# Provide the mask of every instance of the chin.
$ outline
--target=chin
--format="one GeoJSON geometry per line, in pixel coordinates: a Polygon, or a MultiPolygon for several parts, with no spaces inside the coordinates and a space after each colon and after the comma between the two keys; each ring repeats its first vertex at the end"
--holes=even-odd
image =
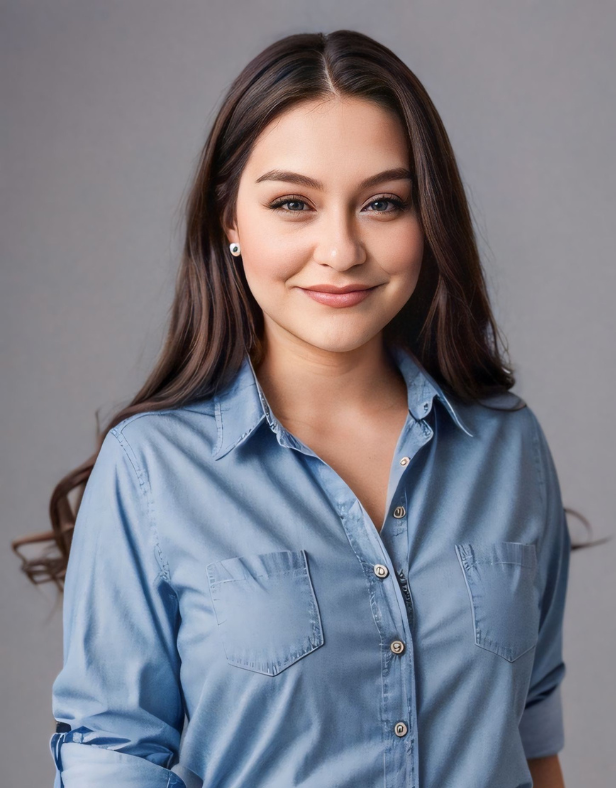
{"type": "Polygon", "coordinates": [[[336,337],[311,334],[307,333],[296,335],[305,343],[326,352],[344,353],[353,351],[361,347],[373,338],[377,332],[371,333],[363,333],[359,335],[350,335],[342,337],[338,336],[336,337]]]}

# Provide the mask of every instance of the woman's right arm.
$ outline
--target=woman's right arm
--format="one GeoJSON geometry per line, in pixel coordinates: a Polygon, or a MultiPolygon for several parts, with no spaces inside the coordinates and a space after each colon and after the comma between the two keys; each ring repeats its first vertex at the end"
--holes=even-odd
{"type": "Polygon", "coordinates": [[[87,484],[76,520],[64,588],[64,665],[52,686],[52,710],[58,726],[49,743],[56,766],[55,788],[101,788],[119,784],[125,788],[184,788],[184,781],[170,769],[177,761],[184,716],[176,641],[179,618],[177,601],[157,539],[154,508],[149,482],[121,432],[115,429],[106,435],[87,484]]]}

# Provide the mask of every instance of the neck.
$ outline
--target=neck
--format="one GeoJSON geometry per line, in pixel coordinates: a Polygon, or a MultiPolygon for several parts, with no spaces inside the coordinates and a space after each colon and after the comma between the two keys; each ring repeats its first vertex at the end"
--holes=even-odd
{"type": "Polygon", "coordinates": [[[345,418],[353,419],[370,416],[390,408],[406,407],[407,397],[406,383],[384,345],[380,334],[363,345],[350,351],[328,351],[294,339],[268,339],[263,346],[262,360],[255,369],[257,377],[272,410],[281,423],[290,428],[297,423],[317,425],[326,430],[328,424],[338,424],[345,418]]]}

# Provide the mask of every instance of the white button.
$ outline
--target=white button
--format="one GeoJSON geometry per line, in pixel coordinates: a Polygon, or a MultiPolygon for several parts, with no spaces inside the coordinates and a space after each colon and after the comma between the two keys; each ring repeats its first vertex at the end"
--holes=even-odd
{"type": "Polygon", "coordinates": [[[401,737],[405,736],[408,731],[407,725],[403,721],[399,721],[394,725],[394,730],[397,736],[401,737]]]}
{"type": "Polygon", "coordinates": [[[403,641],[398,640],[394,640],[390,645],[390,649],[393,653],[398,654],[403,653],[405,649],[405,645],[403,641]]]}
{"type": "Polygon", "coordinates": [[[393,513],[394,518],[395,518],[399,519],[404,517],[406,513],[405,507],[399,506],[397,507],[396,507],[393,513]]]}
{"type": "Polygon", "coordinates": [[[388,568],[384,565],[380,564],[376,564],[373,568],[375,575],[380,578],[384,578],[388,576],[389,572],[388,568]]]}
{"type": "Polygon", "coordinates": [[[400,463],[402,466],[406,466],[410,462],[410,458],[408,456],[404,456],[406,457],[401,458],[400,463]]]}

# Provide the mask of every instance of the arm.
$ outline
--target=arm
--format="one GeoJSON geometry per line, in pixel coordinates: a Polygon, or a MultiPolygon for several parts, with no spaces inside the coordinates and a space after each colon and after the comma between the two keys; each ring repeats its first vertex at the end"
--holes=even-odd
{"type": "Polygon", "coordinates": [[[534,788],[565,788],[565,785],[561,769],[558,754],[541,758],[529,759],[528,763],[532,778],[534,788]]]}
{"type": "Polygon", "coordinates": [[[56,766],[55,788],[99,788],[122,784],[123,788],[184,788],[184,783],[170,768],[177,760],[184,714],[179,678],[180,662],[176,647],[178,617],[177,602],[154,530],[153,509],[148,482],[121,432],[107,433],[86,487],[76,521],[64,588],[64,665],[53,685],[53,715],[59,724],[49,743],[56,766]]]}
{"type": "Polygon", "coordinates": [[[530,684],[525,707],[519,726],[522,741],[531,772],[538,775],[538,787],[559,788],[563,784],[557,754],[564,746],[564,733],[561,686],[566,670],[562,650],[564,612],[568,580],[571,543],[555,465],[543,431],[531,410],[535,431],[534,438],[540,486],[544,500],[545,528],[538,550],[538,569],[543,589],[539,632],[530,684]]]}

